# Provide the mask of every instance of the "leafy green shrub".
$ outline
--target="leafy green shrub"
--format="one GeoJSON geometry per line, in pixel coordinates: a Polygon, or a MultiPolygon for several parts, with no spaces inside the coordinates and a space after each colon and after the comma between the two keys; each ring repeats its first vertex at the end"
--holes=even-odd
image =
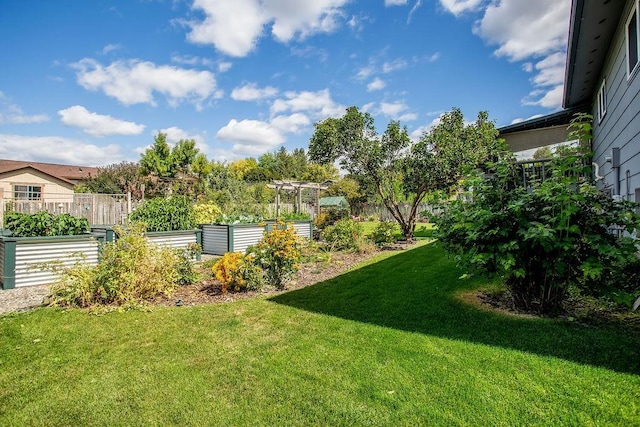
{"type": "Polygon", "coordinates": [[[229,215],[223,214],[216,219],[214,223],[219,224],[231,225],[238,224],[253,224],[260,223],[264,221],[264,217],[255,215],[237,214],[239,215],[229,215]]]}
{"type": "Polygon", "coordinates": [[[237,252],[227,252],[223,257],[216,261],[212,268],[212,270],[217,280],[221,282],[222,288],[222,292],[225,293],[229,290],[236,292],[252,290],[259,290],[262,286],[264,281],[263,276],[263,270],[257,265],[253,254],[244,254],[237,252]]]}
{"type": "Polygon", "coordinates": [[[154,232],[178,230],[186,230],[193,229],[196,225],[193,207],[188,198],[181,196],[172,196],[168,198],[157,198],[147,200],[133,212],[128,217],[129,221],[134,222],[140,222],[144,224],[148,232],[154,232]]]}
{"type": "Polygon", "coordinates": [[[14,237],[37,237],[48,236],[79,235],[89,232],[89,224],[87,219],[75,217],[67,214],[54,215],[46,211],[41,211],[33,214],[12,212],[5,215],[4,223],[4,227],[9,230],[14,237]]]}
{"type": "Polygon", "coordinates": [[[325,208],[324,212],[328,215],[328,221],[329,225],[331,225],[338,221],[349,217],[350,210],[348,208],[338,207],[325,208]]]}
{"type": "Polygon", "coordinates": [[[374,253],[378,248],[376,244],[369,238],[367,236],[361,235],[355,240],[354,245],[356,252],[362,254],[367,254],[374,253]]]}
{"type": "Polygon", "coordinates": [[[187,249],[174,249],[177,257],[176,268],[178,275],[178,285],[186,285],[197,282],[199,278],[198,274],[195,270],[192,260],[201,254],[201,246],[196,243],[190,243],[187,249]]]}
{"type": "Polygon", "coordinates": [[[293,227],[289,227],[286,223],[281,220],[277,220],[272,226],[271,231],[265,231],[262,239],[254,246],[248,249],[248,253],[254,255],[256,262],[265,272],[265,277],[268,284],[274,286],[278,289],[283,289],[287,281],[298,271],[301,258],[301,244],[296,231],[293,227]]]}
{"type": "Polygon", "coordinates": [[[195,220],[196,224],[208,224],[215,223],[216,219],[220,217],[222,213],[219,207],[212,203],[207,203],[205,204],[197,204],[193,207],[194,211],[195,220]]]}
{"type": "MultiPolygon", "coordinates": [[[[457,200],[451,203],[438,219],[438,234],[446,249],[454,253],[461,264],[484,273],[497,274],[503,278],[516,306],[524,310],[545,313],[559,311],[570,286],[574,285],[587,294],[601,294],[608,287],[618,287],[629,282],[629,277],[620,277],[628,266],[638,262],[636,242],[630,237],[617,237],[608,231],[613,225],[631,233],[640,227],[640,217],[635,212],[636,206],[629,202],[617,202],[599,191],[589,180],[588,158],[569,156],[556,159],[548,166],[549,176],[543,181],[531,181],[526,189],[519,182],[521,174],[516,165],[508,161],[500,161],[492,167],[492,178],[477,177],[468,181],[469,188],[473,188],[470,201],[457,200]]],[[[634,288],[636,295],[640,289],[634,288]]]]}
{"type": "Polygon", "coordinates": [[[372,238],[375,244],[381,246],[387,244],[391,244],[395,243],[398,239],[396,235],[397,223],[390,221],[382,221],[377,225],[372,233],[372,238]]]}
{"type": "Polygon", "coordinates": [[[363,235],[363,228],[361,224],[349,219],[341,219],[334,224],[325,228],[322,233],[322,237],[332,250],[358,250],[357,243],[363,235]]]}
{"type": "Polygon", "coordinates": [[[316,215],[313,221],[313,224],[315,228],[319,229],[323,229],[327,226],[330,225],[329,222],[329,215],[325,212],[320,212],[320,213],[316,215]]]}
{"type": "Polygon", "coordinates": [[[310,215],[305,213],[290,213],[281,214],[279,218],[285,221],[299,221],[310,220],[310,215]]]}
{"type": "Polygon", "coordinates": [[[174,291],[181,279],[179,268],[181,261],[178,253],[174,250],[152,244],[144,237],[144,227],[138,223],[127,228],[114,227],[119,235],[118,239],[103,246],[100,261],[97,266],[78,265],[64,270],[52,288],[50,298],[50,304],[58,306],[67,306],[88,307],[98,305],[135,305],[162,295],[168,296],[174,291]]]}

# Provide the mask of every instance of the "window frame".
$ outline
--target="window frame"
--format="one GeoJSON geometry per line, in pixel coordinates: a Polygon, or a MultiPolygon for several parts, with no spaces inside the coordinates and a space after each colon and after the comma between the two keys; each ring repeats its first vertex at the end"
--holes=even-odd
{"type": "Polygon", "coordinates": [[[25,184],[22,183],[18,184],[13,184],[13,197],[15,201],[42,201],[43,185],[41,184],[25,184]],[[18,195],[22,195],[19,197],[18,195]]]}
{"type": "Polygon", "coordinates": [[[626,20],[624,30],[625,28],[625,45],[627,80],[632,79],[637,73],[640,68],[640,18],[639,13],[640,9],[639,5],[639,1],[635,1],[629,15],[626,20]],[[631,68],[630,57],[631,49],[629,37],[629,27],[633,20],[635,15],[635,32],[636,38],[635,42],[636,52],[636,61],[631,68]]]}
{"type": "Polygon", "coordinates": [[[603,120],[606,115],[607,111],[607,93],[606,78],[604,78],[597,93],[596,102],[597,100],[597,111],[598,115],[597,115],[599,124],[603,120]]]}

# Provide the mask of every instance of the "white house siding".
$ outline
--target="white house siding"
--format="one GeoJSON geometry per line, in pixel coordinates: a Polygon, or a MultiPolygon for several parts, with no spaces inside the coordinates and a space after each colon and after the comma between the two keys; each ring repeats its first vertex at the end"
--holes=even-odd
{"type": "Polygon", "coordinates": [[[598,103],[597,98],[593,99],[593,109],[594,121],[593,138],[594,160],[600,167],[600,173],[604,178],[600,185],[605,188],[611,188],[612,194],[616,194],[616,175],[611,162],[605,162],[607,157],[611,156],[612,148],[616,147],[620,148],[620,177],[618,182],[620,194],[628,200],[635,200],[636,189],[640,189],[640,73],[636,73],[631,79],[627,80],[626,37],[626,21],[632,9],[636,4],[636,0],[628,0],[625,9],[609,51],[603,70],[596,87],[599,87],[605,78],[607,87],[607,112],[600,123],[597,114],[598,103]],[[627,184],[627,171],[629,171],[629,180],[627,184]]]}

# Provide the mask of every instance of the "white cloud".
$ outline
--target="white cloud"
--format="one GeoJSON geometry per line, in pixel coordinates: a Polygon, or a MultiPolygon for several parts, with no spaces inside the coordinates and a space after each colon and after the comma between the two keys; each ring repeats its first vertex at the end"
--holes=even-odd
{"type": "Polygon", "coordinates": [[[540,106],[546,108],[551,108],[556,109],[561,105],[563,97],[563,85],[559,85],[547,91],[541,90],[534,90],[521,102],[525,105],[531,105],[540,106]]]}
{"type": "Polygon", "coordinates": [[[526,118],[517,118],[512,120],[511,124],[515,124],[530,120],[541,117],[543,116],[540,114],[536,114],[526,118]]]}
{"type": "Polygon", "coordinates": [[[234,143],[232,151],[237,154],[256,155],[262,154],[283,143],[285,138],[282,132],[268,122],[255,120],[243,120],[239,121],[232,119],[229,123],[218,131],[216,135],[217,139],[234,143]]]}
{"type": "Polygon", "coordinates": [[[105,46],[104,47],[101,52],[104,56],[105,55],[111,52],[121,49],[121,45],[117,44],[109,44],[105,46]]]}
{"type": "Polygon", "coordinates": [[[264,25],[268,22],[268,17],[261,8],[259,3],[254,0],[237,0],[233,1],[219,0],[195,0],[192,5],[193,9],[202,11],[205,15],[205,19],[201,21],[192,21],[188,23],[191,30],[187,35],[187,39],[191,42],[199,44],[212,44],[219,50],[229,55],[239,57],[245,56],[254,48],[256,41],[262,34],[264,25]]]}
{"type": "Polygon", "coordinates": [[[511,61],[526,61],[521,66],[524,72],[536,72],[531,80],[535,88],[522,102],[526,105],[537,105],[549,108],[557,108],[561,105],[563,80],[571,0],[540,0],[536,1],[508,0],[485,2],[481,0],[440,0],[443,7],[455,15],[468,11],[475,10],[486,4],[481,18],[476,21],[473,31],[488,44],[497,46],[494,54],[499,57],[504,57],[511,61]]]}
{"type": "Polygon", "coordinates": [[[350,0],[233,0],[195,0],[192,6],[194,10],[202,11],[205,16],[203,20],[194,20],[187,23],[191,30],[187,35],[187,39],[194,43],[214,45],[220,51],[231,56],[244,57],[254,49],[259,38],[263,36],[265,28],[270,25],[272,34],[278,41],[286,43],[295,38],[302,39],[316,33],[328,33],[337,29],[345,15],[341,8],[350,0]]]}
{"type": "Polygon", "coordinates": [[[331,116],[335,117],[344,114],[345,107],[333,102],[329,90],[325,89],[317,92],[287,92],[280,98],[273,101],[270,108],[271,116],[269,120],[241,120],[233,119],[216,133],[216,139],[232,143],[232,153],[236,156],[253,156],[262,154],[277,147],[285,142],[288,134],[300,133],[309,128],[313,120],[321,120],[331,116]]]}
{"type": "Polygon", "coordinates": [[[444,113],[440,113],[437,117],[432,120],[428,125],[421,126],[412,131],[409,136],[412,141],[416,142],[420,140],[424,134],[430,131],[431,129],[440,124],[441,118],[444,113]]]}
{"type": "Polygon", "coordinates": [[[54,136],[31,136],[0,134],[0,158],[11,158],[17,160],[46,162],[92,166],[101,166],[123,161],[123,156],[118,145],[114,144],[100,146],[73,139],[54,136]]]}
{"type": "Polygon", "coordinates": [[[367,85],[367,91],[371,92],[374,91],[380,90],[386,87],[386,83],[381,79],[379,78],[375,78],[374,80],[367,85]]]}
{"type": "Polygon", "coordinates": [[[243,86],[234,88],[231,94],[231,98],[235,100],[242,101],[256,101],[261,100],[267,98],[272,98],[278,94],[278,90],[272,86],[268,86],[263,88],[258,88],[256,83],[248,83],[243,86]]]}
{"type": "Polygon", "coordinates": [[[10,97],[0,91],[0,124],[30,124],[46,122],[50,120],[49,116],[45,114],[27,115],[18,105],[9,103],[11,102],[10,97]]]}
{"type": "Polygon", "coordinates": [[[160,132],[166,134],[166,139],[168,143],[172,146],[179,142],[181,140],[193,140],[196,142],[196,146],[202,153],[209,154],[210,150],[209,146],[205,142],[206,138],[206,134],[196,133],[192,133],[175,126],[172,127],[161,129],[158,131],[154,131],[153,136],[157,135],[159,131],[160,132]]]}
{"type": "Polygon", "coordinates": [[[483,17],[473,30],[488,43],[500,46],[494,53],[499,56],[504,56],[513,61],[517,61],[532,57],[538,57],[562,50],[566,47],[569,22],[569,13],[571,0],[540,0],[533,2],[514,0],[503,0],[498,3],[493,3],[487,7],[483,17]]]}
{"type": "Polygon", "coordinates": [[[535,64],[535,69],[540,72],[532,79],[536,86],[555,86],[563,84],[566,58],[564,53],[560,52],[556,52],[548,56],[544,59],[535,64]]]}
{"type": "Polygon", "coordinates": [[[369,102],[371,103],[364,104],[361,109],[364,112],[372,112],[374,108],[376,103],[374,102],[369,102]]]}
{"type": "Polygon", "coordinates": [[[272,118],[270,122],[272,126],[284,133],[298,133],[302,131],[304,127],[308,127],[311,123],[310,119],[303,113],[295,113],[289,116],[283,115],[277,116],[272,118]]]}
{"type": "Polygon", "coordinates": [[[284,98],[280,98],[274,101],[271,107],[271,114],[274,115],[285,112],[305,112],[313,118],[318,120],[330,117],[337,117],[343,115],[346,107],[338,104],[332,99],[328,88],[317,92],[304,91],[300,92],[285,92],[284,98]]]}
{"type": "Polygon", "coordinates": [[[435,62],[440,59],[441,54],[439,53],[441,52],[437,52],[433,54],[428,58],[429,63],[430,62],[435,62]]]}
{"type": "Polygon", "coordinates": [[[166,134],[166,139],[169,144],[173,145],[182,140],[194,140],[201,143],[204,142],[204,136],[199,134],[192,134],[176,126],[172,126],[172,127],[161,129],[157,132],[153,132],[156,136],[158,132],[166,134]]]}
{"type": "Polygon", "coordinates": [[[295,38],[303,39],[313,34],[320,33],[330,33],[336,30],[340,26],[340,21],[344,18],[344,14],[341,8],[350,0],[272,0],[264,3],[270,16],[273,16],[274,23],[272,29],[272,34],[280,41],[285,43],[295,38]]]}
{"type": "Polygon", "coordinates": [[[408,25],[411,21],[413,16],[422,5],[422,0],[416,0],[416,1],[409,14],[407,20],[408,25]]]}
{"type": "Polygon", "coordinates": [[[389,62],[385,62],[382,66],[382,72],[384,73],[388,73],[406,68],[408,64],[406,60],[400,59],[396,59],[393,61],[389,62]]]}
{"type": "Polygon", "coordinates": [[[101,137],[111,135],[138,135],[144,130],[145,126],[131,122],[116,119],[108,115],[102,115],[88,111],[84,106],[76,105],[65,109],[58,111],[62,123],[66,125],[80,128],[86,133],[94,136],[101,137]]]}
{"type": "Polygon", "coordinates": [[[125,105],[144,103],[156,106],[154,94],[159,93],[165,96],[170,106],[175,106],[183,102],[192,102],[199,110],[203,101],[212,96],[218,96],[219,92],[216,88],[216,81],[214,75],[208,71],[199,71],[163,65],[159,66],[151,62],[134,59],[126,61],[116,61],[106,67],[92,59],[86,58],[72,65],[77,69],[77,82],[86,89],[94,91],[100,90],[109,96],[115,98],[125,105]]]}
{"type": "Polygon", "coordinates": [[[406,5],[408,1],[409,0],[385,0],[384,3],[385,7],[394,6],[399,6],[406,5]]]}
{"type": "Polygon", "coordinates": [[[417,119],[417,114],[408,112],[407,113],[408,107],[403,101],[398,101],[393,103],[381,102],[379,107],[378,112],[395,120],[405,121],[409,121],[417,119]]]}
{"type": "Polygon", "coordinates": [[[482,0],[440,0],[441,5],[448,11],[454,15],[457,16],[465,12],[474,10],[478,8],[482,2],[482,0]]]}
{"type": "MultiPolygon", "coordinates": [[[[49,116],[45,114],[26,115],[18,105],[12,104],[3,109],[4,111],[0,112],[0,124],[29,124],[40,123],[45,122],[50,120],[49,116]]],[[[0,96],[1,100],[4,96],[0,96]]]]}
{"type": "Polygon", "coordinates": [[[200,65],[208,67],[213,67],[213,62],[211,59],[192,55],[183,55],[173,54],[171,57],[171,61],[178,64],[195,66],[200,65]]]}
{"type": "Polygon", "coordinates": [[[226,61],[222,61],[218,63],[218,71],[219,73],[223,73],[231,69],[232,65],[234,65],[230,62],[226,61]]]}
{"type": "Polygon", "coordinates": [[[375,73],[375,67],[372,65],[367,65],[369,66],[362,67],[358,72],[356,76],[357,79],[366,79],[375,73]]]}

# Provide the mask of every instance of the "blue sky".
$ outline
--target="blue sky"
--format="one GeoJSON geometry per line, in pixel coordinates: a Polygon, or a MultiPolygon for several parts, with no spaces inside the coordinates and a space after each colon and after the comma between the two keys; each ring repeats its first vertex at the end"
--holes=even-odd
{"type": "Polygon", "coordinates": [[[170,142],[192,137],[210,160],[229,161],[279,149],[306,148],[315,122],[331,116],[340,117],[351,104],[371,113],[380,132],[390,120],[401,120],[415,139],[438,120],[439,114],[459,106],[469,121],[482,109],[500,126],[560,109],[571,0],[183,0],[0,0],[0,158],[98,166],[123,161],[137,161],[159,131],[167,132],[170,142]]]}

